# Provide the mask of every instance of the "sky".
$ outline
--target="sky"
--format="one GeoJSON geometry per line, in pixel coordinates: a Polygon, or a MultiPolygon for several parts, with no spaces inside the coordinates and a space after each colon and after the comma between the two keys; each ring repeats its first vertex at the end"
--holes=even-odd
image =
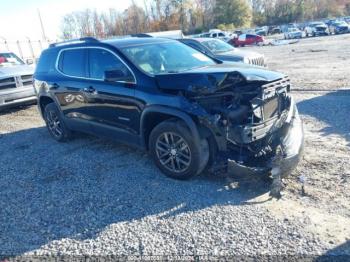
{"type": "MultiPolygon", "coordinates": [[[[124,11],[128,7],[132,0],[0,0],[0,41],[5,38],[7,41],[32,39],[33,40],[38,40],[42,39],[40,23],[38,16],[38,8],[40,12],[44,26],[44,28],[47,38],[54,40],[58,39],[60,34],[60,28],[62,17],[66,14],[75,11],[83,10],[87,8],[95,9],[99,11],[104,11],[110,8],[115,8],[120,11],[124,11]]],[[[143,3],[143,1],[139,0],[138,2],[143,3]]]]}

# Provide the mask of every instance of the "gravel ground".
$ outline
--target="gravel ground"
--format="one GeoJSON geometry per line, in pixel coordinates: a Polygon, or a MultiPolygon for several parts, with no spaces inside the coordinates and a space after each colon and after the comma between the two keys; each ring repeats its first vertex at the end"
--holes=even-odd
{"type": "Polygon", "coordinates": [[[329,37],[319,37],[303,39],[297,44],[286,45],[282,46],[248,47],[246,48],[265,54],[268,65],[271,69],[277,70],[285,73],[289,75],[296,89],[319,89],[324,90],[346,88],[350,88],[350,74],[348,73],[350,56],[350,45],[348,43],[350,39],[350,34],[344,35],[336,35],[329,37]]]}
{"type": "Polygon", "coordinates": [[[350,108],[350,91],[326,92],[327,88],[336,89],[348,86],[348,65],[340,66],[347,51],[349,35],[324,38],[307,39],[296,45],[283,47],[262,47],[257,49],[267,55],[271,67],[289,74],[297,87],[324,91],[294,91],[304,121],[306,138],[305,156],[299,167],[286,182],[286,187],[282,200],[272,200],[268,197],[269,183],[261,179],[236,177],[231,174],[222,174],[218,176],[205,175],[186,182],[176,181],[164,177],[155,167],[147,154],[128,147],[88,136],[81,136],[65,144],[57,143],[50,138],[35,106],[24,107],[6,111],[0,114],[0,255],[29,257],[35,255],[133,255],[137,256],[160,255],[203,255],[207,256],[248,255],[261,257],[265,255],[293,256],[302,255],[311,258],[326,254],[350,254],[350,211],[349,169],[350,123],[348,116],[350,108]],[[331,75],[327,67],[316,61],[322,52],[305,52],[304,59],[290,53],[292,49],[299,50],[296,54],[309,49],[321,49],[334,50],[335,41],[338,46],[337,52],[327,52],[328,59],[327,63],[336,65],[340,72],[331,75]],[[306,196],[301,196],[301,186],[298,180],[301,175],[306,177],[306,196]],[[296,61],[305,68],[295,66],[296,61]]]}

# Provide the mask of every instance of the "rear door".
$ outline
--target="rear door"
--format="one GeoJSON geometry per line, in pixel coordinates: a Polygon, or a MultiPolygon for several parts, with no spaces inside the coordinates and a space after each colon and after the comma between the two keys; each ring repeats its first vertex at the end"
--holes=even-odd
{"type": "Polygon", "coordinates": [[[59,73],[52,83],[48,83],[51,85],[51,90],[58,102],[63,113],[67,120],[67,124],[73,129],[80,130],[82,129],[88,132],[91,132],[89,113],[90,109],[84,92],[84,88],[89,85],[89,81],[87,78],[87,49],[80,47],[76,48],[72,48],[62,49],[59,53],[56,66],[59,73]]]}

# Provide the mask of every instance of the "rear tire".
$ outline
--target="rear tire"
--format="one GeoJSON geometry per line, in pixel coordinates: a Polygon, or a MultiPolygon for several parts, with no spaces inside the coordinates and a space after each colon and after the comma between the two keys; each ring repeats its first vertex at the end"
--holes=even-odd
{"type": "Polygon", "coordinates": [[[55,140],[59,142],[63,142],[69,140],[71,137],[71,133],[69,129],[66,126],[61,116],[61,114],[58,108],[55,103],[51,103],[47,105],[46,106],[44,110],[44,119],[47,127],[50,134],[55,140]]]}
{"type": "Polygon", "coordinates": [[[175,179],[186,180],[202,172],[208,163],[209,157],[209,147],[207,139],[201,139],[199,147],[194,142],[193,137],[187,126],[182,121],[176,120],[167,120],[156,126],[151,132],[149,140],[149,145],[150,153],[157,167],[167,176],[175,179]]]}

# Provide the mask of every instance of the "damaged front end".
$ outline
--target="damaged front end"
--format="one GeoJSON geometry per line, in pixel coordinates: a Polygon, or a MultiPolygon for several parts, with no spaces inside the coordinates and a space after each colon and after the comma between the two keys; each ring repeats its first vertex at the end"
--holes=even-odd
{"type": "Polygon", "coordinates": [[[198,125],[204,130],[204,134],[210,133],[215,140],[218,149],[212,170],[218,169],[229,162],[232,172],[243,175],[262,174],[270,174],[277,177],[283,177],[289,174],[298,164],[303,148],[303,127],[294,101],[290,94],[290,82],[288,77],[270,71],[258,70],[258,74],[242,71],[201,74],[201,80],[191,84],[187,89],[180,91],[189,103],[186,106],[186,111],[193,115],[198,121],[198,125]],[[265,71],[268,77],[263,77],[265,71]]]}

